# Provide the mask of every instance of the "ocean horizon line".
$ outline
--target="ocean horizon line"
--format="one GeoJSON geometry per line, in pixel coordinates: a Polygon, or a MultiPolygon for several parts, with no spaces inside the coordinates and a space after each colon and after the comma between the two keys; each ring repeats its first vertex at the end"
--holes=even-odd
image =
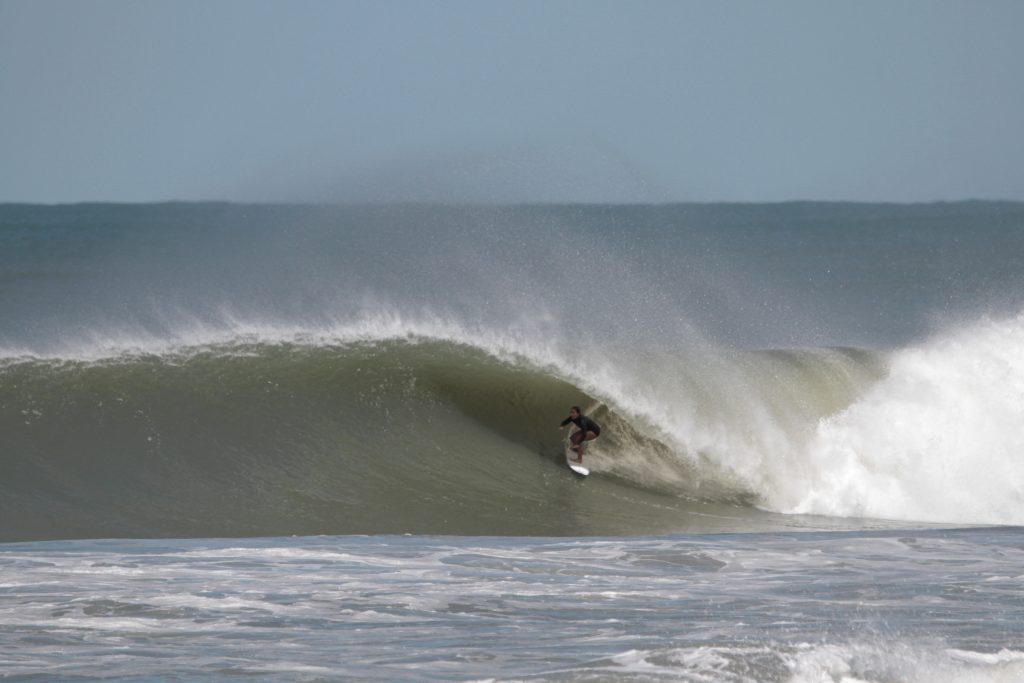
{"type": "Polygon", "coordinates": [[[221,206],[288,207],[306,208],[387,207],[478,208],[513,208],[576,207],[595,208],[618,207],[628,208],[643,207],[741,207],[750,206],[895,207],[916,207],[996,205],[1024,206],[1024,200],[989,198],[963,198],[911,201],[820,199],[747,200],[681,200],[618,202],[576,201],[511,201],[491,202],[487,201],[405,200],[337,201],[200,199],[116,200],[79,200],[46,202],[42,201],[0,200],[0,207],[48,207],[52,208],[92,206],[113,207],[221,206]]]}

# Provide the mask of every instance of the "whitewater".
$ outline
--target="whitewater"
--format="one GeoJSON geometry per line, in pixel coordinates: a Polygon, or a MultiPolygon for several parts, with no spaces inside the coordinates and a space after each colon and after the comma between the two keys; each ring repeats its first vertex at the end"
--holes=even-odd
{"type": "Polygon", "coordinates": [[[0,677],[60,680],[214,680],[256,675],[268,680],[485,680],[1002,681],[1024,676],[1018,548],[1024,547],[1024,343],[1024,207],[1016,203],[909,205],[837,204],[608,206],[272,206],[216,204],[0,206],[0,651],[0,677]],[[594,475],[578,481],[564,468],[561,418],[576,403],[605,427],[586,457],[594,475]]]}

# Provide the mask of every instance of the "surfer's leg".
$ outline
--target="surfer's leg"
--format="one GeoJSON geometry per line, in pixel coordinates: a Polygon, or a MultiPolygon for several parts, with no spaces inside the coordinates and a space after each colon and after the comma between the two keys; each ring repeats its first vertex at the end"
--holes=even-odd
{"type": "MultiPolygon", "coordinates": [[[[585,435],[579,441],[576,450],[580,456],[581,460],[585,450],[585,442],[595,440],[598,435],[592,431],[587,431],[585,435]]],[[[584,434],[581,431],[573,435],[575,436],[584,434]]]]}
{"type": "Polygon", "coordinates": [[[570,436],[571,450],[577,453],[578,458],[575,462],[582,462],[582,443],[584,439],[584,433],[581,431],[576,431],[570,436]]]}
{"type": "Polygon", "coordinates": [[[582,431],[575,431],[570,437],[570,441],[574,449],[580,445],[583,440],[585,435],[582,431]]]}

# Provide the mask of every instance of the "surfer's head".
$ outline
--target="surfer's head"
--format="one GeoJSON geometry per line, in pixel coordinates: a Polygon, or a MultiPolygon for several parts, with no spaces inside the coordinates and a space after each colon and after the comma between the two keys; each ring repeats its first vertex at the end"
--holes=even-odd
{"type": "Polygon", "coordinates": [[[572,406],[570,410],[570,416],[572,417],[576,417],[581,416],[582,412],[579,406],[572,406]]]}

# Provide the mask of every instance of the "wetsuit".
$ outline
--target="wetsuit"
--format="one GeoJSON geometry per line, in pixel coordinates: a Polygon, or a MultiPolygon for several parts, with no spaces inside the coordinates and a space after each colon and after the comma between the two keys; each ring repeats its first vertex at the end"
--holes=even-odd
{"type": "Polygon", "coordinates": [[[569,417],[561,422],[561,426],[563,427],[571,423],[575,424],[585,436],[587,432],[593,432],[596,436],[600,436],[601,428],[597,423],[591,419],[581,414],[576,419],[569,417]]]}

